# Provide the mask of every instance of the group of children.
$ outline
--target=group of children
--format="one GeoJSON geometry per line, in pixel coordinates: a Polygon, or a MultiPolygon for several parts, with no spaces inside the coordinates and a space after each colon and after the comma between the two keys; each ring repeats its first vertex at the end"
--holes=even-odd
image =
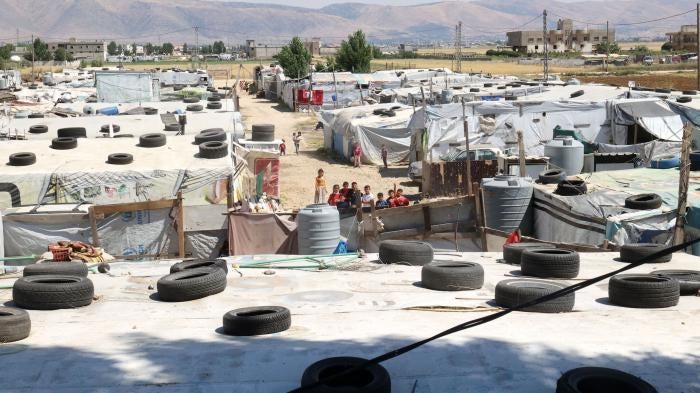
{"type": "MultiPolygon", "coordinates": [[[[300,154],[299,153],[299,149],[302,137],[302,133],[300,131],[296,133],[293,133],[293,141],[296,155],[300,154]]],[[[284,138],[283,140],[282,138],[280,146],[279,144],[280,155],[286,155],[286,142],[284,138]]]]}
{"type": "Polygon", "coordinates": [[[319,168],[318,175],[315,180],[315,195],[314,202],[318,204],[326,202],[331,206],[335,206],[340,209],[345,208],[359,208],[374,205],[377,209],[390,208],[410,205],[410,200],[403,195],[403,190],[394,186],[394,190],[388,190],[386,197],[381,191],[374,196],[369,185],[365,185],[363,191],[359,189],[357,182],[348,183],[347,181],[342,183],[342,188],[337,184],[333,185],[332,191],[326,199],[326,181],[324,177],[324,171],[319,168]]]}

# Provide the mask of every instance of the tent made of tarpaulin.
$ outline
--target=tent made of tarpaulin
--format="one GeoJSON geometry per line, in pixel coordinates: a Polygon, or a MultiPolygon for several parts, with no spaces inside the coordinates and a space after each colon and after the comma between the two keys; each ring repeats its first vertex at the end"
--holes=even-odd
{"type": "Polygon", "coordinates": [[[391,105],[383,105],[363,106],[320,112],[319,119],[324,125],[324,146],[349,159],[355,142],[359,142],[362,150],[362,161],[378,165],[382,163],[381,152],[381,145],[385,145],[388,151],[388,162],[393,163],[407,161],[412,133],[408,128],[413,112],[411,108],[395,104],[391,105]],[[384,116],[375,114],[376,109],[388,109],[394,107],[395,116],[384,116]]]}
{"type": "Polygon", "coordinates": [[[679,114],[671,110],[668,103],[659,99],[629,99],[625,100],[619,100],[614,103],[613,119],[613,129],[612,142],[615,144],[628,144],[630,127],[635,125],[640,127],[656,138],[668,141],[681,141],[683,132],[683,123],[679,114]]]}
{"type": "Polygon", "coordinates": [[[94,138],[79,138],[77,147],[65,150],[51,148],[51,142],[46,140],[15,141],[0,144],[0,156],[7,157],[16,152],[33,152],[36,157],[36,163],[26,166],[13,166],[6,163],[0,164],[0,184],[4,184],[4,192],[0,194],[0,208],[30,205],[88,202],[98,204],[110,204],[138,202],[175,198],[181,190],[186,205],[226,204],[230,177],[234,177],[234,197],[241,192],[236,175],[245,163],[238,161],[235,166],[230,155],[215,159],[208,159],[200,156],[198,146],[194,144],[194,135],[168,136],[164,146],[151,148],[139,146],[139,138],[98,139],[94,138]],[[115,153],[126,153],[132,156],[132,162],[121,165],[109,163],[108,156],[115,153]]]}
{"type": "MultiPolygon", "coordinates": [[[[502,149],[510,148],[517,150],[517,130],[522,131],[527,155],[543,155],[545,143],[553,138],[553,129],[558,126],[564,129],[576,130],[589,142],[607,141],[609,137],[609,129],[606,124],[607,112],[607,102],[548,102],[504,101],[494,102],[485,101],[466,103],[466,113],[469,130],[470,143],[489,144],[502,149]]],[[[428,136],[425,142],[424,151],[428,154],[428,158],[437,159],[448,150],[451,144],[463,144],[465,140],[462,112],[462,104],[448,104],[437,106],[428,106],[424,114],[422,109],[416,111],[409,127],[414,130],[426,128],[428,136]]]]}
{"type": "MultiPolygon", "coordinates": [[[[598,245],[607,240],[618,245],[633,243],[668,243],[672,236],[678,200],[678,188],[679,174],[677,169],[662,169],[639,168],[626,170],[597,172],[585,175],[588,189],[587,194],[578,196],[561,196],[553,193],[557,185],[536,185],[533,199],[534,207],[535,237],[542,240],[559,242],[598,245]],[[625,200],[629,196],[649,193],[657,193],[663,201],[661,208],[648,210],[638,210],[625,208],[625,200]]],[[[700,183],[691,177],[688,198],[688,214],[686,218],[686,237],[697,236],[700,230],[700,192],[693,191],[700,187],[700,183]]],[[[700,255],[700,247],[693,247],[694,255],[700,255]]]]}
{"type": "Polygon", "coordinates": [[[160,101],[160,82],[149,73],[142,73],[138,72],[130,73],[95,72],[95,83],[98,101],[103,102],[116,102],[123,103],[160,101]]]}

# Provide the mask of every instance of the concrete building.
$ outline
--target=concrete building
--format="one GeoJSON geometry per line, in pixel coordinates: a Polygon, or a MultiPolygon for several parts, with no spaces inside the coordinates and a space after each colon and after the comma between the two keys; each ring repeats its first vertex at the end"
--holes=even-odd
{"type": "Polygon", "coordinates": [[[668,42],[670,42],[673,50],[688,50],[695,51],[697,48],[697,29],[696,25],[682,25],[680,32],[670,32],[665,34],[668,36],[668,42]]]}
{"type": "MultiPolygon", "coordinates": [[[[271,59],[278,54],[286,44],[264,44],[258,43],[254,40],[246,40],[245,52],[248,58],[264,60],[271,59]]],[[[304,42],[305,47],[308,49],[312,56],[321,56],[321,43],[320,38],[316,37],[304,42]]]]}
{"type": "MultiPolygon", "coordinates": [[[[548,50],[552,52],[575,52],[590,53],[594,51],[597,44],[608,41],[615,42],[615,31],[611,30],[607,34],[605,29],[580,29],[574,30],[572,19],[561,19],[557,21],[557,29],[548,31],[546,37],[548,44],[548,50]]],[[[531,31],[516,31],[507,33],[507,46],[514,50],[524,54],[533,53],[542,53],[544,50],[544,39],[542,30],[533,30],[531,31]]]]}
{"type": "Polygon", "coordinates": [[[103,41],[95,41],[79,40],[72,38],[67,41],[51,42],[48,43],[48,47],[49,51],[53,52],[59,48],[65,49],[67,53],[71,54],[75,60],[82,60],[91,61],[95,60],[100,61],[105,61],[107,56],[106,43],[103,41]]]}

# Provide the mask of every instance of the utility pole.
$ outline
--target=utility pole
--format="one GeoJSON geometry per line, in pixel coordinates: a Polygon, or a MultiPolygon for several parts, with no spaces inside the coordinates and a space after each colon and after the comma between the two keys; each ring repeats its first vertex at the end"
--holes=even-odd
{"type": "Polygon", "coordinates": [[[199,27],[197,26],[194,27],[195,39],[195,55],[196,67],[194,68],[199,68],[199,50],[198,37],[199,27]]]}
{"type": "MultiPolygon", "coordinates": [[[[696,42],[696,57],[700,55],[700,3],[696,3],[696,31],[697,35],[696,42]]],[[[700,90],[700,58],[696,61],[697,67],[697,89],[700,90]]]]}
{"type": "Polygon", "coordinates": [[[456,27],[455,36],[455,73],[461,73],[462,46],[462,23],[463,22],[459,21],[456,27]]]}
{"type": "Polygon", "coordinates": [[[32,66],[31,79],[31,83],[35,82],[34,81],[34,74],[35,70],[34,69],[35,55],[34,36],[32,33],[31,40],[32,60],[32,66]]]}
{"type": "Polygon", "coordinates": [[[549,74],[548,65],[548,46],[547,23],[547,12],[546,8],[543,12],[543,46],[544,44],[543,50],[544,54],[543,69],[543,74],[544,82],[548,82],[548,72],[549,74]]]}
{"type": "Polygon", "coordinates": [[[610,43],[609,25],[609,21],[606,21],[606,53],[605,70],[606,74],[608,72],[610,49],[611,41],[610,43]]]}

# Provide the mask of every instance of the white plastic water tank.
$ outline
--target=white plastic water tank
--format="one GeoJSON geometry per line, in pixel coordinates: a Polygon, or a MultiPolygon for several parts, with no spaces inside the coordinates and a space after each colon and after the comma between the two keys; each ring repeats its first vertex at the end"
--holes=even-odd
{"type": "Polygon", "coordinates": [[[312,204],[300,210],[297,216],[298,248],[299,255],[315,255],[332,254],[337,247],[340,240],[340,224],[339,213],[336,207],[325,204],[312,204]]]}
{"type": "Polygon", "coordinates": [[[532,179],[509,175],[499,175],[493,178],[483,178],[481,184],[483,196],[485,223],[487,227],[509,233],[520,228],[524,235],[530,234],[532,229],[532,215],[531,204],[533,192],[532,179]]]}
{"type": "Polygon", "coordinates": [[[569,136],[561,136],[554,139],[545,145],[544,151],[544,155],[550,158],[550,164],[565,171],[567,175],[575,175],[581,173],[584,163],[584,147],[582,143],[569,136]]]}

